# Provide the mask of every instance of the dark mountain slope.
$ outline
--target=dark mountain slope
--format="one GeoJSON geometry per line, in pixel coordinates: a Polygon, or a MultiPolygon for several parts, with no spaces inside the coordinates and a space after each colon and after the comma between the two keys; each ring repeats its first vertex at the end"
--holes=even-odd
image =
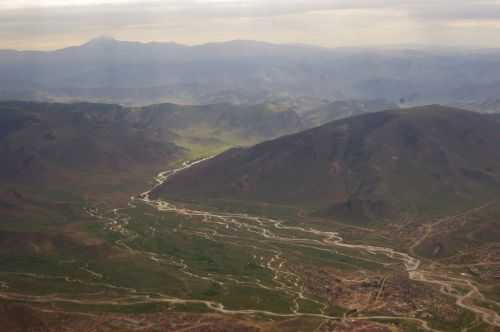
{"type": "Polygon", "coordinates": [[[498,121],[500,121],[500,114],[491,114],[490,117],[495,120],[498,121]]]}
{"type": "Polygon", "coordinates": [[[421,108],[368,114],[335,122],[304,132],[257,145],[247,149],[234,149],[178,174],[153,194],[181,200],[192,199],[234,199],[287,204],[360,220],[370,218],[390,217],[403,211],[427,214],[461,208],[465,204],[472,204],[497,197],[500,192],[500,151],[497,145],[500,140],[500,123],[489,120],[485,115],[439,106],[430,106],[421,108]]]}
{"type": "Polygon", "coordinates": [[[71,179],[78,181],[79,177],[91,177],[101,173],[109,174],[129,172],[139,167],[156,168],[180,156],[182,150],[172,143],[165,139],[161,141],[151,138],[147,132],[133,125],[127,118],[129,112],[117,105],[83,104],[51,104],[12,102],[0,103],[0,153],[2,160],[0,167],[0,177],[3,182],[48,183],[63,182],[71,179]]]}

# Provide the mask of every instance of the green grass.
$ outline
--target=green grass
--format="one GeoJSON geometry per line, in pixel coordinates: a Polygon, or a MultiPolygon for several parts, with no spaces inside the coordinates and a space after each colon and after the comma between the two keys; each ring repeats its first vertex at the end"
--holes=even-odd
{"type": "Polygon", "coordinates": [[[236,146],[249,146],[257,143],[261,140],[254,138],[245,137],[238,133],[233,133],[226,131],[222,132],[209,127],[199,126],[197,127],[192,127],[174,131],[178,136],[174,143],[188,151],[186,158],[189,160],[193,160],[202,157],[206,157],[218,154],[236,146]]]}
{"type": "Polygon", "coordinates": [[[352,271],[356,271],[360,269],[371,271],[377,271],[384,270],[382,265],[356,257],[347,255],[331,250],[326,251],[308,247],[303,247],[291,246],[283,243],[279,248],[283,248],[286,252],[292,251],[295,255],[292,260],[298,263],[304,263],[316,266],[328,265],[341,270],[352,271]]]}
{"type": "Polygon", "coordinates": [[[309,313],[316,314],[321,312],[322,306],[316,302],[314,302],[310,300],[303,299],[299,299],[298,301],[300,308],[300,312],[303,313],[309,313]]]}
{"type": "MultiPolygon", "coordinates": [[[[110,289],[98,285],[82,284],[78,281],[70,282],[65,280],[64,277],[52,277],[48,276],[45,278],[38,278],[21,275],[7,275],[0,273],[0,279],[8,284],[10,290],[14,290],[23,294],[30,295],[43,295],[60,294],[69,298],[73,298],[76,296],[83,296],[83,294],[94,294],[100,292],[104,297],[110,289]]],[[[85,280],[91,282],[94,280],[85,280]]]]}
{"type": "MultiPolygon", "coordinates": [[[[105,242],[104,249],[91,248],[83,243],[56,242],[56,248],[52,252],[0,256],[0,280],[7,283],[10,291],[41,295],[56,294],[68,298],[83,298],[89,294],[101,292],[104,299],[122,298],[139,293],[149,294],[153,300],[161,295],[219,302],[230,310],[265,310],[278,313],[291,313],[294,297],[277,288],[270,290],[258,287],[257,282],[269,287],[278,287],[272,271],[262,266],[279,251],[287,261],[282,268],[301,267],[307,273],[325,267],[347,273],[358,273],[362,270],[375,274],[402,269],[397,265],[387,268],[380,264],[394,261],[382,255],[372,255],[362,251],[344,248],[325,250],[313,248],[316,244],[293,243],[268,239],[242,228],[227,228],[214,222],[202,222],[201,218],[183,216],[173,213],[160,213],[148,206],[138,203],[136,207],[121,211],[129,217],[127,227],[131,236],[126,236],[107,230],[104,222],[90,217],[83,212],[83,207],[92,205],[77,192],[70,194],[63,191],[53,191],[44,198],[38,194],[29,212],[33,218],[21,223],[25,216],[2,223],[0,230],[31,232],[36,231],[53,236],[63,234],[65,225],[75,224],[92,239],[99,239],[105,242]],[[2,273],[3,272],[32,273],[48,277],[40,278],[2,273]],[[103,275],[102,280],[82,270],[82,266],[103,275]],[[153,252],[163,259],[159,262],[153,261],[145,252],[153,252]],[[81,280],[85,283],[63,280],[61,276],[81,280]],[[129,251],[118,243],[124,243],[134,251],[129,251]],[[50,206],[45,202],[64,201],[50,206]],[[181,261],[188,266],[185,270],[179,266],[181,261]],[[125,289],[106,287],[107,283],[125,289]],[[223,286],[207,277],[224,282],[223,286]],[[66,265],[61,261],[74,261],[66,265]]],[[[286,220],[286,225],[305,225],[324,230],[342,229],[347,226],[315,220],[313,226],[307,218],[298,215],[299,210],[293,206],[282,206],[232,200],[193,201],[191,207],[202,209],[207,205],[218,211],[237,212],[286,220]]],[[[178,304],[156,303],[128,304],[121,305],[85,305],[57,303],[58,307],[73,311],[132,314],[162,312],[184,312],[203,313],[211,311],[203,304],[178,304]]],[[[190,159],[211,155],[234,145],[236,138],[227,136],[218,144],[202,144],[202,140],[186,139],[181,143],[189,150],[190,159]]],[[[446,317],[437,317],[431,322],[433,327],[447,331],[454,331],[465,324],[470,324],[473,317],[465,313],[457,320],[446,321],[446,317]]],[[[283,237],[297,237],[318,241],[318,236],[294,230],[278,230],[268,226],[272,232],[283,237]]],[[[319,313],[322,306],[310,300],[299,300],[301,313],[319,313]]],[[[367,234],[359,243],[385,245],[386,239],[375,232],[367,234]]],[[[421,331],[414,323],[387,321],[386,323],[398,325],[403,331],[421,331]]],[[[332,303],[326,311],[331,315],[342,316],[347,310],[332,303]]],[[[104,184],[105,190],[127,189],[129,184],[104,184]]],[[[500,287],[491,292],[500,300],[500,287]]],[[[196,138],[201,139],[205,134],[198,132],[196,138]]]]}
{"type": "Polygon", "coordinates": [[[74,277],[83,277],[86,275],[81,271],[75,268],[75,264],[65,264],[60,262],[71,257],[57,256],[19,256],[9,255],[7,256],[0,256],[0,272],[7,273],[5,272],[20,273],[34,273],[44,275],[61,276],[68,275],[74,277]]]}
{"type": "Polygon", "coordinates": [[[500,303],[500,285],[496,286],[495,286],[492,291],[491,294],[494,298],[495,301],[499,301],[500,303]]]}
{"type": "Polygon", "coordinates": [[[240,310],[258,308],[261,310],[266,310],[279,313],[290,313],[291,301],[290,297],[279,291],[272,291],[259,288],[235,286],[227,290],[217,298],[225,305],[227,309],[236,310],[240,310]]]}

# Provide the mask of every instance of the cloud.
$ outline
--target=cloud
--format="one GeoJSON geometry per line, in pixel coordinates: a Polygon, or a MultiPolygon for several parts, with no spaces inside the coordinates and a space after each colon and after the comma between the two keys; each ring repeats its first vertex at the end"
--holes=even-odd
{"type": "Polygon", "coordinates": [[[93,6],[104,5],[123,4],[123,5],[135,3],[140,3],[145,1],[141,0],[71,0],[70,2],[67,0],[0,0],[0,9],[16,9],[39,8],[76,7],[93,6]]]}
{"type": "Polygon", "coordinates": [[[174,40],[186,43],[246,38],[280,42],[314,43],[326,46],[362,45],[375,43],[384,44],[404,42],[425,43],[431,41],[435,43],[448,43],[460,38],[459,31],[469,29],[470,38],[463,43],[473,42],[486,44],[492,35],[497,32],[500,20],[500,1],[494,0],[290,0],[80,0],[21,0],[8,1],[0,0],[0,36],[6,45],[24,48],[52,48],[70,42],[77,43],[98,35],[113,35],[125,39],[150,40],[174,40]],[[435,36],[444,36],[438,41],[435,36]]]}
{"type": "Polygon", "coordinates": [[[443,21],[466,20],[485,20],[500,19],[500,2],[494,1],[455,0],[453,1],[438,1],[411,6],[409,8],[409,13],[422,20],[439,20],[443,21]]]}
{"type": "Polygon", "coordinates": [[[225,16],[232,15],[241,17],[282,15],[318,11],[349,10],[357,9],[368,10],[398,10],[421,19],[469,19],[473,20],[484,19],[500,19],[500,1],[494,0],[275,0],[271,1],[265,0],[74,0],[70,1],[66,0],[0,0],[0,10],[33,9],[47,9],[64,8],[68,10],[76,8],[85,8],[82,10],[109,8],[113,8],[120,11],[120,7],[133,7],[138,5],[145,9],[154,8],[169,13],[179,13],[193,15],[221,15],[225,16]]]}

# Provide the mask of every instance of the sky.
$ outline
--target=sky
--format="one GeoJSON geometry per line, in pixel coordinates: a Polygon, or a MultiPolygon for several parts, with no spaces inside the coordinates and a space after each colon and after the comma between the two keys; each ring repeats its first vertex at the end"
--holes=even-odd
{"type": "Polygon", "coordinates": [[[362,47],[407,45],[500,48],[500,0],[160,0],[0,0],[0,49],[30,49],[51,50],[81,44],[93,38],[107,36],[122,40],[141,41],[175,42],[189,45],[232,40],[254,40],[278,43],[294,43],[309,44],[327,47],[362,47]]]}

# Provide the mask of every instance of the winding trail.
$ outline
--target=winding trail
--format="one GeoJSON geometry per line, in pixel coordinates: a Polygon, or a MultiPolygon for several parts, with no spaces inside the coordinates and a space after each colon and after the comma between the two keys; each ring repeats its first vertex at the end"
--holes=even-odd
{"type": "MultiPolygon", "coordinates": [[[[439,286],[441,293],[455,298],[458,306],[473,313],[486,323],[492,326],[500,327],[500,316],[495,311],[477,304],[474,300],[489,302],[473,282],[467,279],[438,274],[422,269],[420,260],[408,254],[390,248],[368,245],[346,243],[339,233],[318,230],[310,227],[290,226],[282,220],[253,216],[241,213],[223,213],[177,207],[174,203],[152,198],[151,194],[157,187],[166,183],[171,176],[211,158],[207,158],[192,162],[184,162],[181,167],[160,173],[155,179],[156,185],[150,190],[132,198],[128,208],[135,208],[137,202],[141,202],[161,212],[169,212],[191,217],[199,217],[202,223],[221,226],[226,230],[244,230],[270,241],[287,243],[336,252],[335,248],[344,248],[357,250],[372,254],[380,254],[399,262],[403,265],[411,280],[439,286]],[[467,289],[465,295],[460,289],[467,289]]],[[[264,285],[258,280],[250,282],[240,280],[234,276],[200,275],[191,272],[186,263],[158,253],[142,251],[130,247],[124,242],[139,236],[126,228],[130,217],[121,215],[121,209],[114,209],[111,217],[103,215],[94,209],[87,209],[89,214],[104,221],[107,229],[121,234],[124,238],[115,242],[131,252],[144,254],[153,261],[172,265],[187,275],[223,285],[225,281],[241,284],[248,284],[265,289],[282,291],[293,298],[291,313],[281,313],[263,310],[230,310],[219,302],[193,299],[182,299],[159,293],[145,293],[132,288],[127,288],[99,282],[90,282],[64,277],[51,277],[61,278],[68,282],[73,282],[124,291],[126,295],[117,298],[105,300],[63,297],[56,294],[51,295],[35,296],[6,291],[0,292],[0,298],[4,299],[43,303],[52,303],[57,302],[90,305],[124,305],[154,303],[183,304],[200,304],[215,312],[232,315],[263,315],[280,318],[291,318],[306,317],[327,320],[342,320],[347,318],[325,314],[326,305],[306,296],[301,277],[285,268],[287,261],[282,252],[276,249],[266,249],[270,255],[267,261],[260,256],[261,266],[271,271],[273,275],[273,286],[264,285]],[[300,301],[305,299],[323,306],[320,313],[301,312],[300,301]]],[[[429,322],[423,319],[406,316],[352,316],[348,320],[382,320],[405,321],[416,323],[426,331],[441,332],[430,326],[429,322]]],[[[219,233],[215,230],[210,230],[201,234],[208,239],[228,238],[229,235],[219,233]]],[[[99,281],[102,275],[83,266],[82,269],[99,281]]],[[[47,276],[30,275],[33,279],[47,276]]],[[[8,287],[5,282],[0,282],[0,287],[8,287]]]]}
{"type": "MultiPolygon", "coordinates": [[[[485,297],[471,280],[452,277],[441,274],[436,276],[431,272],[421,269],[421,260],[406,253],[400,252],[390,248],[368,245],[352,244],[346,243],[342,237],[336,232],[321,231],[316,229],[285,225],[283,221],[267,218],[251,216],[247,214],[228,214],[194,210],[184,208],[180,209],[170,202],[151,199],[151,192],[161,185],[165,184],[171,176],[192,166],[212,158],[210,157],[192,163],[186,162],[179,168],[169,171],[160,173],[156,179],[157,185],[152,189],[140,195],[141,200],[161,211],[168,211],[191,216],[201,216],[225,220],[230,219],[235,222],[234,218],[242,219],[259,224],[262,237],[281,241],[304,242],[310,242],[317,243],[317,240],[294,238],[286,238],[276,235],[263,225],[271,225],[273,229],[301,232],[323,238],[318,242],[330,246],[361,250],[371,253],[378,253],[402,262],[411,280],[441,286],[440,291],[445,295],[455,297],[457,306],[472,312],[480,317],[486,323],[492,326],[500,327],[500,316],[493,310],[475,304],[473,299],[487,301],[485,297]],[[457,286],[468,289],[467,293],[463,295],[455,288],[457,286]]],[[[423,327],[429,330],[433,330],[425,323],[423,327]]]]}

